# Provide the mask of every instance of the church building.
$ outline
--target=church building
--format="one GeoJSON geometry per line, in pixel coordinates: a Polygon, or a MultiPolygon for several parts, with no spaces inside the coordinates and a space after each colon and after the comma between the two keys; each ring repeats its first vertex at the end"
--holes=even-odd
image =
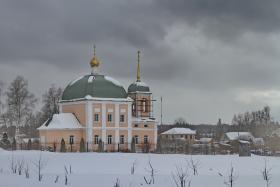
{"type": "Polygon", "coordinates": [[[59,151],[62,139],[65,141],[67,151],[80,151],[80,143],[83,138],[87,151],[97,151],[101,149],[104,151],[133,151],[142,152],[153,151],[156,149],[157,135],[157,126],[155,118],[152,115],[152,109],[153,101],[152,94],[148,85],[141,81],[140,74],[140,53],[138,50],[137,73],[136,81],[131,84],[127,90],[116,80],[109,76],[99,73],[98,69],[100,62],[96,55],[94,47],[94,55],[90,63],[92,69],[91,73],[83,76],[69,83],[65,89],[59,102],[59,113],[55,114],[40,127],[38,128],[39,132],[40,140],[42,147],[59,151]]]}

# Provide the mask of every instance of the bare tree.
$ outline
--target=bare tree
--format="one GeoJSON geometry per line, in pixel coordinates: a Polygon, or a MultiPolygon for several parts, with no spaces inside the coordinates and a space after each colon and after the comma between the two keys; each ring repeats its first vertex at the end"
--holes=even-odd
{"type": "Polygon", "coordinates": [[[12,173],[15,174],[17,173],[17,164],[15,160],[14,154],[12,152],[12,155],[10,159],[10,168],[12,173]]]}
{"type": "Polygon", "coordinates": [[[27,163],[24,170],[25,176],[27,178],[31,177],[30,176],[29,171],[29,165],[27,163]]]}
{"type": "Polygon", "coordinates": [[[68,170],[66,166],[64,166],[64,170],[67,175],[69,174],[68,170]]]}
{"type": "Polygon", "coordinates": [[[272,175],[271,177],[271,172],[272,168],[268,167],[267,159],[266,161],[265,159],[264,169],[263,167],[262,173],[263,179],[264,179],[266,183],[266,187],[269,187],[271,183],[272,175]]]}
{"type": "Polygon", "coordinates": [[[58,183],[59,177],[59,175],[56,175],[56,177],[54,183],[58,183]]]}
{"type": "Polygon", "coordinates": [[[16,127],[16,133],[18,133],[19,127],[24,125],[26,118],[27,118],[34,108],[37,101],[37,100],[33,94],[29,92],[28,87],[28,82],[23,77],[19,76],[10,84],[10,85],[7,92],[6,91],[7,98],[7,102],[6,100],[7,106],[7,116],[12,122],[16,127]]]}
{"type": "Polygon", "coordinates": [[[189,168],[193,169],[192,170],[193,175],[198,175],[198,169],[201,165],[201,162],[198,160],[193,160],[193,158],[191,158],[188,162],[187,160],[189,168]]]}
{"type": "Polygon", "coordinates": [[[46,165],[46,162],[43,160],[42,155],[43,154],[40,154],[39,158],[35,161],[33,163],[35,167],[35,170],[38,176],[38,181],[42,181],[43,176],[42,171],[46,165]]]}
{"type": "Polygon", "coordinates": [[[136,163],[136,159],[132,164],[131,171],[131,175],[134,175],[135,171],[136,163]]]}
{"type": "Polygon", "coordinates": [[[69,174],[65,173],[65,177],[64,184],[67,185],[68,185],[68,175],[69,174]]]}
{"type": "MultiPolygon", "coordinates": [[[[65,183],[64,181],[65,185],[68,185],[68,178],[69,172],[66,166],[64,166],[65,174],[65,183]]],[[[70,175],[71,173],[71,166],[70,164],[69,171],[70,169],[70,175]]]]}
{"type": "Polygon", "coordinates": [[[18,172],[19,176],[20,174],[21,176],[24,169],[24,163],[25,163],[23,159],[17,161],[18,172]]]}
{"type": "Polygon", "coordinates": [[[155,180],[155,175],[154,177],[155,173],[154,169],[151,163],[151,161],[149,161],[149,165],[148,163],[149,167],[149,169],[145,169],[150,173],[150,179],[147,179],[144,175],[144,179],[146,183],[146,184],[151,185],[149,184],[154,184],[155,180]]]}
{"type": "Polygon", "coordinates": [[[58,105],[59,99],[62,94],[62,89],[59,87],[54,86],[56,85],[51,85],[51,86],[42,96],[42,97],[43,106],[41,110],[42,111],[44,120],[46,120],[52,116],[53,114],[58,113],[58,105]]]}
{"type": "Polygon", "coordinates": [[[176,187],[190,187],[191,181],[189,180],[188,171],[187,173],[187,168],[183,169],[182,167],[176,166],[176,170],[175,173],[170,174],[172,175],[173,182],[175,183],[176,187]]]}
{"type": "Polygon", "coordinates": [[[230,170],[228,175],[225,179],[224,184],[225,184],[230,187],[234,187],[233,186],[238,177],[237,174],[235,174],[233,165],[231,164],[230,170]]]}
{"type": "Polygon", "coordinates": [[[114,186],[115,187],[121,187],[120,181],[118,177],[114,186]]]}
{"type": "Polygon", "coordinates": [[[183,125],[187,124],[186,120],[184,118],[180,117],[176,119],[175,119],[174,123],[177,125],[183,125]]]}

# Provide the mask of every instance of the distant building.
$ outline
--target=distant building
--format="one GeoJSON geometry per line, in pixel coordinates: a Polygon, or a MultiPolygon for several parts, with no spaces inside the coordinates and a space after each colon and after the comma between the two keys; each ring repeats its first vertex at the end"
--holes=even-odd
{"type": "Polygon", "coordinates": [[[188,128],[173,128],[161,133],[160,137],[161,136],[163,139],[170,140],[181,140],[185,141],[189,143],[194,143],[195,141],[195,137],[196,131],[192,130],[188,128]]]}
{"type": "Polygon", "coordinates": [[[160,138],[158,150],[163,153],[189,153],[190,151],[190,147],[195,141],[195,139],[196,131],[192,130],[188,128],[172,128],[160,134],[159,138],[160,138]]]}
{"type": "Polygon", "coordinates": [[[157,134],[157,127],[156,120],[152,115],[152,93],[148,85],[141,81],[140,76],[140,52],[138,52],[137,80],[129,86],[127,92],[119,82],[111,77],[99,73],[97,69],[100,63],[95,54],[90,63],[92,68],[92,72],[70,82],[64,90],[61,98],[59,102],[59,114],[55,114],[38,129],[40,138],[41,145],[46,148],[50,148],[54,150],[59,150],[61,140],[64,139],[67,150],[79,150],[81,139],[83,138],[86,145],[86,149],[91,150],[100,150],[100,146],[103,151],[129,151],[133,148],[135,151],[147,150],[147,144],[150,152],[156,150],[157,134]]]}
{"type": "Polygon", "coordinates": [[[234,141],[238,140],[253,141],[254,137],[250,132],[227,132],[223,138],[223,141],[234,141]]]}
{"type": "Polygon", "coordinates": [[[247,148],[254,144],[253,143],[255,138],[254,137],[250,132],[226,132],[222,137],[221,141],[230,145],[231,145],[231,152],[233,153],[237,153],[241,151],[244,153],[241,153],[245,155],[247,154],[246,150],[251,148],[247,148]],[[241,149],[242,147],[242,151],[241,149]]]}

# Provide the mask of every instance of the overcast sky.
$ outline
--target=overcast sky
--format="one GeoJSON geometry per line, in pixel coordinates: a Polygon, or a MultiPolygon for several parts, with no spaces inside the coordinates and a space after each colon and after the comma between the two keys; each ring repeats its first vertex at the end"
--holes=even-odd
{"type": "Polygon", "coordinates": [[[0,5],[0,80],[7,85],[18,75],[24,76],[29,82],[30,90],[39,97],[53,84],[64,87],[72,80],[82,75],[90,73],[89,62],[92,56],[92,47],[94,43],[97,47],[97,55],[101,62],[100,71],[117,79],[126,87],[136,79],[136,64],[137,50],[141,50],[142,81],[146,82],[150,87],[156,100],[154,108],[155,116],[159,118],[159,99],[163,97],[164,122],[169,123],[179,117],[183,117],[190,123],[216,123],[220,117],[225,122],[231,122],[233,114],[258,109],[266,105],[271,107],[272,115],[276,120],[280,120],[280,1],[276,0],[267,1],[261,0],[210,0],[105,0],[94,1],[60,0],[27,0],[23,1],[9,0],[1,0],[0,5]]]}

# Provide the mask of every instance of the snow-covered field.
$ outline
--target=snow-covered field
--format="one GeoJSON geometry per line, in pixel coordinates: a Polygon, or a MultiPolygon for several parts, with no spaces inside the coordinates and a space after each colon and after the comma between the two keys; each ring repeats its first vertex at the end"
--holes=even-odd
{"type": "Polygon", "coordinates": [[[68,174],[68,186],[87,187],[92,187],[96,186],[101,187],[113,187],[118,178],[122,187],[128,187],[149,186],[145,183],[144,176],[149,180],[150,170],[148,163],[150,161],[155,171],[155,184],[150,186],[165,187],[169,187],[176,186],[172,178],[172,172],[176,173],[176,167],[184,169],[191,158],[196,161],[201,162],[198,171],[198,175],[193,176],[190,169],[188,170],[189,178],[191,181],[191,187],[203,187],[214,186],[212,187],[226,186],[224,182],[227,178],[231,164],[233,166],[237,178],[234,185],[238,187],[263,187],[267,185],[263,179],[261,170],[263,169],[265,160],[266,159],[269,167],[271,168],[271,187],[280,186],[280,158],[274,157],[262,157],[258,156],[246,157],[239,157],[236,155],[221,155],[211,156],[197,155],[193,156],[187,155],[167,154],[163,155],[157,154],[110,153],[56,153],[33,151],[19,151],[11,152],[0,150],[0,187],[35,187],[64,186],[65,178],[65,165],[69,171],[70,164],[72,169],[72,174],[68,174]],[[26,179],[24,173],[20,176],[17,174],[12,174],[10,167],[12,158],[16,161],[24,160],[26,166],[28,162],[30,170],[30,178],[26,179]],[[43,177],[41,182],[38,181],[34,163],[41,156],[45,166],[42,171],[43,177]],[[135,164],[135,173],[131,176],[131,169],[134,162],[135,164]],[[58,182],[54,183],[57,176],[59,174],[58,182]]]}

